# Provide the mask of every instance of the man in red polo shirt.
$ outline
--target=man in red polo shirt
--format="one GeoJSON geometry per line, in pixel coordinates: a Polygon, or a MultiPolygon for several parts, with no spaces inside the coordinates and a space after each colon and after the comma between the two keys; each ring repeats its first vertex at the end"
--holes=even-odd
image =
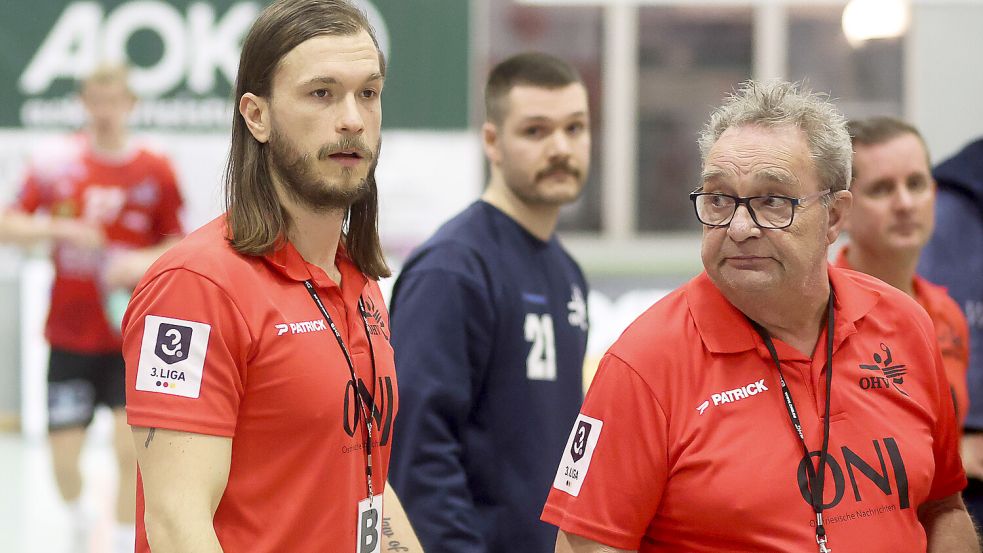
{"type": "Polygon", "coordinates": [[[0,240],[23,244],[44,240],[52,241],[52,258],[55,271],[45,335],[51,347],[47,376],[49,441],[57,486],[70,511],[72,543],[86,549],[93,518],[81,505],[82,475],[79,461],[87,430],[99,405],[109,407],[113,412],[118,479],[113,551],[132,551],[134,528],[135,458],[123,407],[125,399],[123,360],[121,354],[120,320],[130,291],[153,261],[183,234],[179,217],[182,200],[169,159],[129,132],[128,121],[137,99],[129,87],[126,67],[102,64],[82,80],[79,93],[87,118],[83,131],[45,143],[34,153],[16,203],[0,217],[0,240]]]}
{"type": "Polygon", "coordinates": [[[853,206],[845,225],[850,241],[838,254],[834,265],[869,274],[901,290],[916,300],[928,313],[934,324],[957,414],[957,424],[960,434],[968,409],[966,373],[969,359],[969,331],[967,322],[958,305],[942,287],[931,283],[915,273],[921,251],[931,236],[934,227],[935,187],[926,146],[917,129],[901,120],[888,117],[876,117],[870,119],[849,121],[848,128],[854,148],[852,185],[853,206]]]}
{"type": "Polygon", "coordinates": [[[255,553],[420,551],[397,501],[383,501],[398,399],[388,318],[377,280],[389,274],[377,233],[377,194],[374,173],[380,146],[382,88],[386,72],[378,45],[364,14],[346,0],[277,0],[263,11],[244,40],[237,81],[238,112],[234,118],[226,187],[227,213],[191,235],[156,263],[137,287],[124,322],[128,421],[133,428],[139,464],[137,551],[255,553]]]}
{"type": "Polygon", "coordinates": [[[790,83],[748,81],[712,116],[701,139],[703,158],[702,185],[690,195],[703,226],[702,255],[705,272],[659,302],[635,321],[605,355],[566,445],[542,518],[560,527],[556,550],[563,553],[756,551],[979,552],[975,533],[959,494],[966,481],[957,453],[953,406],[931,321],[909,296],[871,277],[828,266],[826,252],[840,231],[850,207],[851,148],[844,121],[829,102],[790,83]]]}

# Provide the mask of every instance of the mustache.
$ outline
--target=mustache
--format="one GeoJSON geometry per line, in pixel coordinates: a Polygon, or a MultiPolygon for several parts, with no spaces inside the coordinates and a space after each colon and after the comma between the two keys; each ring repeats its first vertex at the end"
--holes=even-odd
{"type": "Polygon", "coordinates": [[[556,171],[560,171],[565,172],[578,179],[581,179],[581,171],[572,165],[570,163],[568,159],[556,159],[558,160],[551,161],[549,166],[536,173],[535,180],[538,181],[546,177],[547,175],[556,171]]]}
{"type": "Polygon", "coordinates": [[[322,161],[328,158],[329,156],[343,152],[354,152],[367,161],[372,161],[375,156],[374,152],[369,148],[365,144],[359,137],[353,136],[346,136],[337,142],[324,145],[318,150],[317,159],[322,161]]]}

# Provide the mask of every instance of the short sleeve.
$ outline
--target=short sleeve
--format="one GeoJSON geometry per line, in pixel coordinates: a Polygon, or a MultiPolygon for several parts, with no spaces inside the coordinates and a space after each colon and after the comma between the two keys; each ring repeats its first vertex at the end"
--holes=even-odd
{"type": "Polygon", "coordinates": [[[541,518],[565,531],[615,548],[637,550],[659,507],[668,476],[667,417],[662,407],[643,378],[627,363],[609,352],[602,360],[566,446],[557,476],[541,518]],[[570,478],[580,479],[579,488],[570,478]]]}
{"type": "Polygon", "coordinates": [[[126,406],[128,423],[133,426],[142,426],[229,437],[234,436],[240,403],[244,393],[248,355],[252,342],[248,328],[237,307],[225,291],[206,277],[185,269],[170,269],[144,282],[135,292],[123,321],[123,352],[126,364],[126,406]]]}
{"type": "Polygon", "coordinates": [[[935,362],[936,410],[936,422],[934,430],[933,451],[935,462],[935,473],[927,501],[937,500],[959,492],[966,487],[967,481],[959,453],[958,429],[952,397],[941,354],[936,341],[929,335],[928,340],[931,344],[935,362]]]}

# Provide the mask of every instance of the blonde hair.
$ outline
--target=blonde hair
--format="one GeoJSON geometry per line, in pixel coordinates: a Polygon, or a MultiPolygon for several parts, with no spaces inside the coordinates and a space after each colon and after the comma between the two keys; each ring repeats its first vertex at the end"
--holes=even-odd
{"type": "Polygon", "coordinates": [[[80,80],[79,90],[82,91],[90,84],[107,84],[120,83],[124,85],[129,93],[133,95],[132,89],[129,84],[129,75],[130,71],[127,65],[120,63],[103,62],[98,65],[90,72],[85,77],[80,80]]]}

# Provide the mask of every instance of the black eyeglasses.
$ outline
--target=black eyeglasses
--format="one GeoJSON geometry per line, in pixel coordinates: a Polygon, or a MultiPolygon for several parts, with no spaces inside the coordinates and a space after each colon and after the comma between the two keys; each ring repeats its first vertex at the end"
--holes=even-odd
{"type": "Polygon", "coordinates": [[[698,220],[703,224],[710,227],[725,227],[730,224],[739,205],[745,205],[754,223],[761,228],[774,229],[783,229],[791,225],[794,217],[795,208],[831,193],[829,189],[799,198],[780,195],[769,195],[742,197],[727,194],[702,192],[700,187],[689,194],[689,196],[694,205],[698,220]]]}

